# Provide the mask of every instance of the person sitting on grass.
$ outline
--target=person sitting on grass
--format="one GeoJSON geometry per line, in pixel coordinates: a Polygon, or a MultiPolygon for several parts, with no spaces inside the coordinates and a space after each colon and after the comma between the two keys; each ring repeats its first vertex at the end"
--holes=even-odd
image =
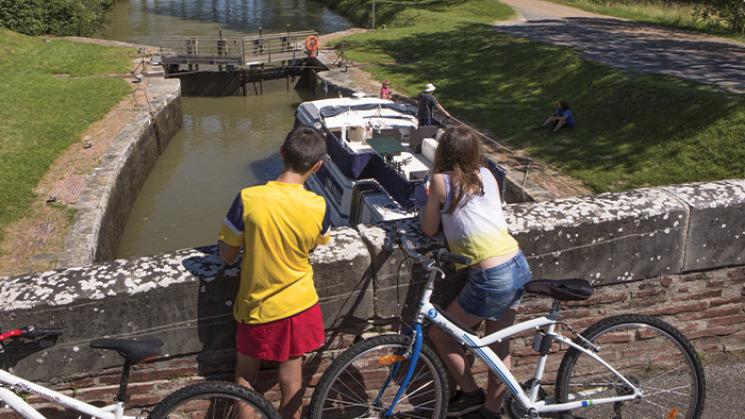
{"type": "Polygon", "coordinates": [[[547,127],[550,123],[553,127],[549,134],[554,134],[563,127],[573,127],[575,123],[572,113],[567,102],[563,100],[558,102],[558,109],[543,123],[542,127],[547,127]]]}

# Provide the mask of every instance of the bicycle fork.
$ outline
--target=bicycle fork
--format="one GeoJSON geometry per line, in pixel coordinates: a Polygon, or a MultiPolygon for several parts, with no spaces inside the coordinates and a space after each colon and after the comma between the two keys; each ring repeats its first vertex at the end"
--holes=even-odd
{"type": "Polygon", "coordinates": [[[412,347],[403,354],[394,356],[391,362],[396,362],[389,374],[376,399],[376,403],[379,403],[381,398],[397,371],[402,361],[409,359],[409,365],[405,376],[393,401],[384,413],[384,417],[392,417],[396,406],[407,388],[416,367],[423,342],[422,324],[426,316],[423,311],[424,303],[430,301],[431,295],[434,289],[434,282],[438,272],[444,278],[444,273],[439,269],[432,270],[429,278],[426,284],[412,328],[412,347]]]}
{"type": "Polygon", "coordinates": [[[386,380],[379,393],[375,402],[380,404],[380,400],[388,386],[399,369],[400,363],[409,358],[409,365],[403,380],[395,397],[391,404],[384,413],[383,417],[392,417],[394,413],[394,409],[406,390],[410,381],[417,363],[423,342],[422,333],[422,327],[420,322],[413,325],[413,334],[412,338],[413,348],[402,355],[395,356],[395,364],[391,369],[386,380]]]}

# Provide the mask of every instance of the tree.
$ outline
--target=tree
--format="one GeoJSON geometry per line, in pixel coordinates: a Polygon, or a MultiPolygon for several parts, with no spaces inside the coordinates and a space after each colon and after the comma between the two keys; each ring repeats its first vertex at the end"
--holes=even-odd
{"type": "Polygon", "coordinates": [[[39,35],[48,34],[62,36],[68,35],[89,36],[95,33],[105,21],[104,12],[113,6],[117,0],[0,0],[0,27],[4,27],[14,31],[30,35],[39,35]]]}

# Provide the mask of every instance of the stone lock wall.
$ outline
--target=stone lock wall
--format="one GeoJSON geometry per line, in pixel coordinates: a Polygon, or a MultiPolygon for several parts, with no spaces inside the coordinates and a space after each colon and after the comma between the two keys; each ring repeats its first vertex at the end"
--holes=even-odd
{"type": "MultiPolygon", "coordinates": [[[[744,350],[742,322],[745,318],[745,248],[742,244],[745,233],[745,180],[698,183],[528,204],[507,205],[504,213],[530,263],[534,278],[587,278],[597,286],[596,294],[588,301],[565,305],[566,320],[580,331],[602,317],[620,313],[639,312],[659,316],[682,330],[702,354],[744,350]]],[[[113,396],[119,355],[90,350],[86,344],[95,337],[162,337],[166,358],[143,366],[132,373],[134,406],[151,404],[173,389],[204,379],[231,379],[234,356],[234,323],[231,312],[240,272],[238,264],[223,265],[211,246],[149,257],[115,261],[24,276],[1,278],[2,329],[31,324],[41,327],[62,327],[66,333],[51,347],[25,343],[11,347],[9,361],[19,376],[52,384],[87,400],[113,396]]],[[[373,328],[395,329],[401,312],[408,316],[421,282],[414,267],[414,280],[400,251],[391,249],[390,240],[394,226],[361,226],[333,229],[331,245],[319,248],[311,257],[325,320],[327,339],[323,347],[305,357],[304,372],[311,396],[312,388],[330,362],[360,334],[373,328]]],[[[512,340],[518,379],[525,379],[533,356],[531,335],[512,340]]],[[[465,279],[456,273],[439,285],[432,300],[444,306],[457,294],[465,279]]],[[[266,365],[259,388],[269,400],[278,400],[275,365],[266,365]]],[[[547,311],[550,300],[528,296],[521,308],[521,319],[547,311]]],[[[444,245],[441,236],[429,239],[412,232],[411,239],[422,250],[444,245]]],[[[417,232],[415,221],[398,226],[417,232]]]]}
{"type": "MultiPolygon", "coordinates": [[[[155,77],[146,79],[144,84],[149,100],[148,104],[139,108],[106,152],[101,163],[89,177],[80,200],[75,206],[77,213],[65,244],[65,252],[59,255],[57,266],[63,268],[79,266],[115,258],[120,238],[136,198],[161,153],[182,126],[183,118],[180,85],[179,81],[155,77]]],[[[143,94],[136,97],[142,99],[143,94]]]]}

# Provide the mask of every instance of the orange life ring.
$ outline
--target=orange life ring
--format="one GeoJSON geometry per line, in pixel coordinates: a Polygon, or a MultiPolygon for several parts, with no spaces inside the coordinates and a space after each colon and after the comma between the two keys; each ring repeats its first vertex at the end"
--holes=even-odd
{"type": "Polygon", "coordinates": [[[315,56],[315,52],[318,48],[318,39],[315,35],[311,35],[306,38],[305,44],[307,49],[311,52],[311,56],[315,56]]]}

